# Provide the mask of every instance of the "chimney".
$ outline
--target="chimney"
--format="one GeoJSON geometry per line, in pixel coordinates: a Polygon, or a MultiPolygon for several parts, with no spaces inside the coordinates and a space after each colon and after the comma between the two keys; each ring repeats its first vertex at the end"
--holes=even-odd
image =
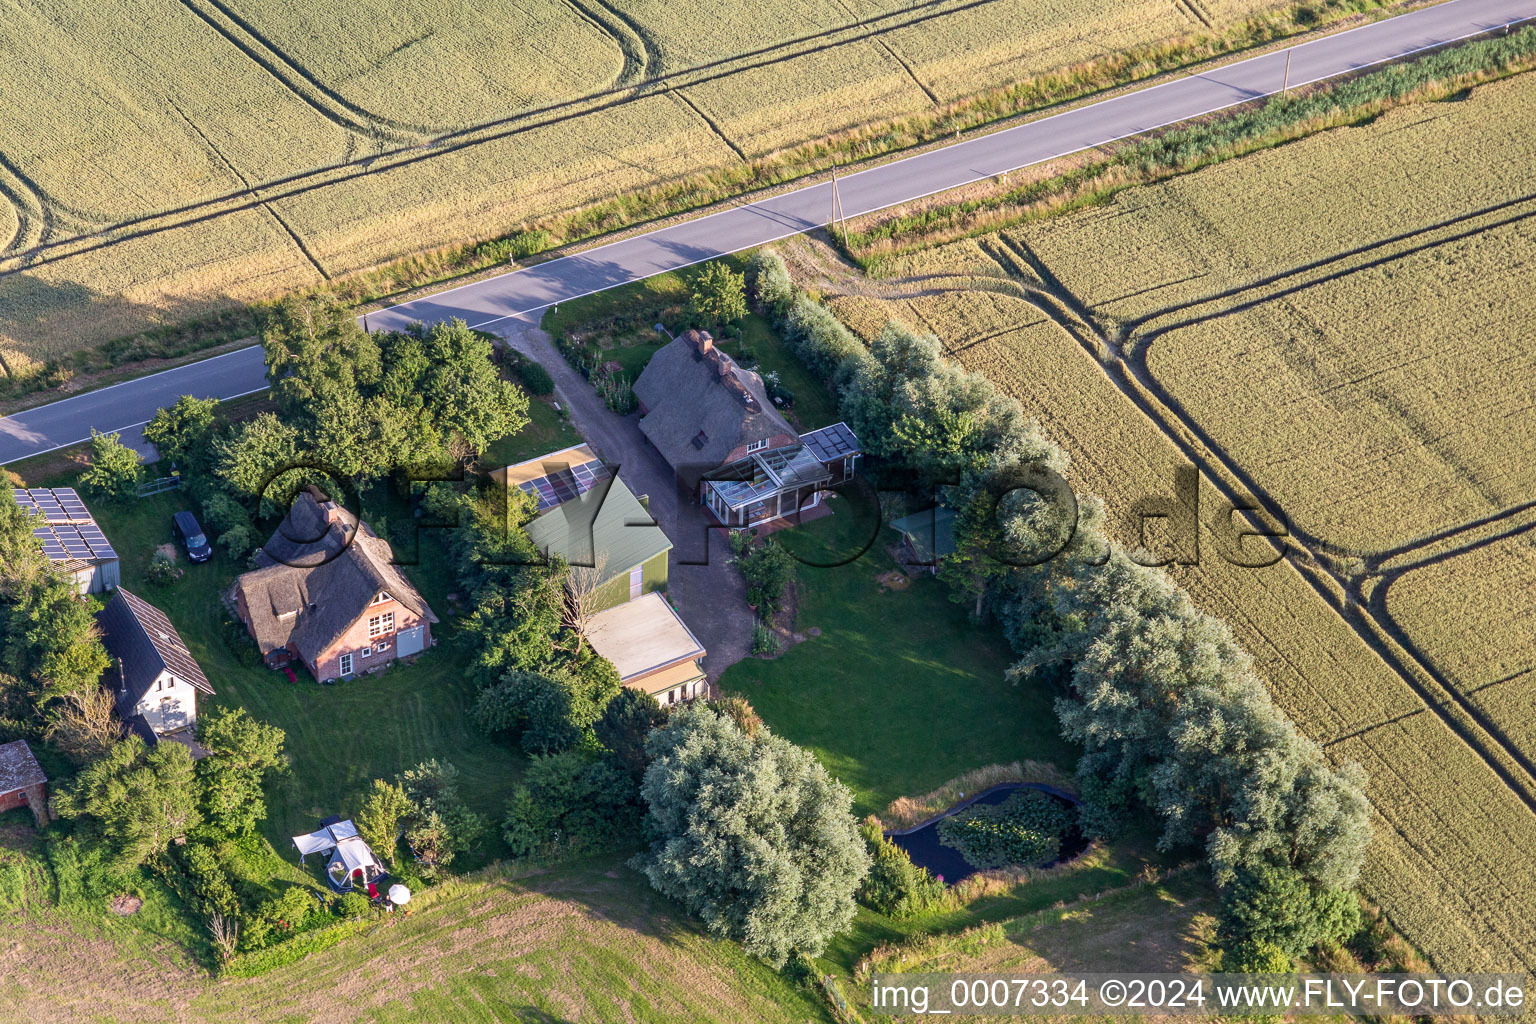
{"type": "Polygon", "coordinates": [[[712,337],[707,331],[697,330],[689,331],[691,341],[700,355],[704,355],[710,353],[714,348],[712,337]]]}

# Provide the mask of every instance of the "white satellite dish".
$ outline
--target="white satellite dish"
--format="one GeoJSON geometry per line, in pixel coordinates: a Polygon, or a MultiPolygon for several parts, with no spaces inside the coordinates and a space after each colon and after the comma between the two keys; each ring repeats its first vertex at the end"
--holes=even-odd
{"type": "Polygon", "coordinates": [[[410,891],[405,885],[397,883],[391,886],[388,891],[388,898],[392,904],[403,905],[409,902],[411,895],[410,891]]]}

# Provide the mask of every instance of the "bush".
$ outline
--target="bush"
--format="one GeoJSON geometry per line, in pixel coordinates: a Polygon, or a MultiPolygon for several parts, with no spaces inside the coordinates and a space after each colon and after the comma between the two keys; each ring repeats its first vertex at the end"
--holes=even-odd
{"type": "Polygon", "coordinates": [[[549,371],[537,362],[529,361],[523,361],[518,370],[518,378],[527,391],[536,396],[548,396],[554,392],[554,381],[549,371]]]}
{"type": "Polygon", "coordinates": [[[999,804],[973,806],[941,822],[937,830],[942,843],[959,851],[969,864],[981,870],[1017,865],[1035,866],[1053,860],[1060,852],[1061,840],[1072,820],[1071,812],[1061,801],[1036,791],[1020,791],[999,804]]]}
{"type": "Polygon", "coordinates": [[[738,555],[733,559],[747,586],[747,601],[766,617],[776,614],[781,608],[785,591],[795,577],[795,558],[775,540],[770,539],[757,546],[738,545],[733,536],[733,545],[738,546],[738,555]]]}
{"type": "Polygon", "coordinates": [[[153,557],[145,573],[147,581],[157,586],[167,586],[183,577],[185,571],[177,567],[173,558],[161,552],[157,552],[153,557]]]}
{"type": "Polygon", "coordinates": [[[864,345],[824,306],[801,294],[794,299],[783,319],[781,326],[786,342],[814,376],[833,383],[839,390],[845,384],[857,360],[867,355],[864,345]]]}
{"type": "Polygon", "coordinates": [[[1276,947],[1291,957],[1302,956],[1319,944],[1345,942],[1362,926],[1358,901],[1350,891],[1318,887],[1292,868],[1273,865],[1240,868],[1229,886],[1223,891],[1217,931],[1218,941],[1224,948],[1235,948],[1245,943],[1262,942],[1276,947]]]}
{"type": "Polygon", "coordinates": [[[689,314],[696,325],[714,329],[740,321],[747,313],[744,276],[733,271],[723,262],[715,261],[706,265],[696,280],[689,302],[689,314]]]}
{"type": "Polygon", "coordinates": [[[514,857],[553,853],[584,854],[626,845],[638,835],[640,819],[637,784],[634,776],[610,756],[595,760],[579,752],[568,752],[532,758],[523,784],[514,792],[503,827],[503,835],[514,857]]]}
{"type": "Polygon", "coordinates": [[[878,820],[871,818],[862,823],[861,830],[872,858],[871,868],[856,894],[857,900],[875,911],[898,919],[941,908],[946,904],[947,891],[943,882],[935,878],[924,868],[914,865],[904,849],[885,838],[878,820]]]}
{"type": "Polygon", "coordinates": [[[91,428],[91,463],[79,478],[82,485],[92,496],[115,502],[122,502],[135,497],[142,473],[141,458],[137,451],[122,444],[120,433],[102,434],[91,428]]]}
{"type": "Polygon", "coordinates": [[[756,655],[762,655],[775,656],[782,652],[783,646],[781,639],[775,630],[765,622],[759,621],[753,627],[751,654],[756,655]]]}
{"type": "Polygon", "coordinates": [[[346,919],[360,917],[368,913],[372,907],[368,897],[358,892],[354,891],[342,894],[334,902],[332,908],[334,914],[339,918],[346,919]]]}
{"type": "Polygon", "coordinates": [[[1285,951],[1272,943],[1256,940],[1236,944],[1223,951],[1220,959],[1219,970],[1223,973],[1250,974],[1288,974],[1294,970],[1293,961],[1285,951]]]}
{"type": "Polygon", "coordinates": [[[181,862],[193,897],[201,913],[206,916],[218,913],[228,917],[239,917],[241,909],[227,873],[213,849],[202,843],[193,843],[181,848],[181,862]]]}
{"type": "Polygon", "coordinates": [[[748,262],[747,278],[759,307],[765,312],[775,317],[784,316],[794,298],[794,285],[784,262],[778,254],[759,249],[748,262]]]}

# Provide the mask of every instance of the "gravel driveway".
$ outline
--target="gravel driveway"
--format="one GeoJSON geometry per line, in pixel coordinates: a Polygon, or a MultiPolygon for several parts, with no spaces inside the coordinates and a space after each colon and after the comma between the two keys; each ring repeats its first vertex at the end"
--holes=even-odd
{"type": "Polygon", "coordinates": [[[511,348],[547,368],[555,383],[556,397],[583,438],[608,465],[618,467],[618,476],[637,496],[648,495],[650,512],[675,546],[669,555],[669,595],[679,614],[707,650],[704,667],[712,684],[726,668],[749,655],[753,620],[739,574],[728,564],[729,546],[724,530],[676,484],[673,470],[638,430],[639,413],[621,417],[608,409],[589,384],[565,360],[544,330],[516,319],[497,325],[497,332],[511,348]]]}

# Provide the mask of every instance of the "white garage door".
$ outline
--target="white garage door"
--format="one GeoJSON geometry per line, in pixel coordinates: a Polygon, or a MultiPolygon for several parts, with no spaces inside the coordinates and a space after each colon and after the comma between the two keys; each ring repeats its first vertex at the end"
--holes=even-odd
{"type": "Polygon", "coordinates": [[[423,651],[425,626],[418,626],[413,628],[400,631],[397,635],[397,655],[401,657],[413,655],[423,651]]]}

